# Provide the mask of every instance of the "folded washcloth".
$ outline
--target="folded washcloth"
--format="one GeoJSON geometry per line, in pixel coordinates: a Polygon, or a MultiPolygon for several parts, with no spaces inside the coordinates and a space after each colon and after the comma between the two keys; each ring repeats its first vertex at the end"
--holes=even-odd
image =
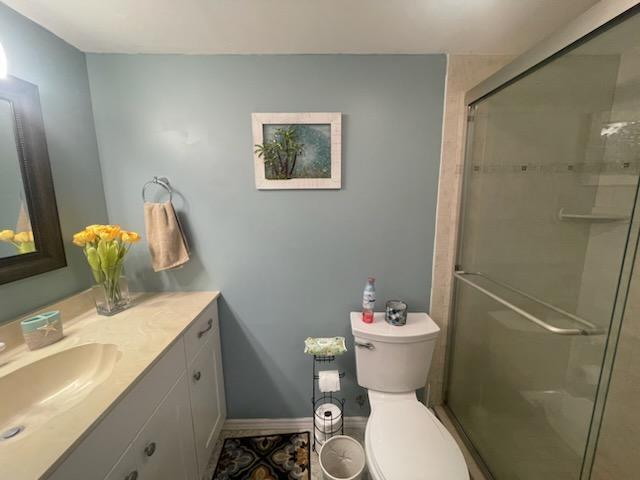
{"type": "Polygon", "coordinates": [[[144,203],[144,212],[146,237],[151,257],[152,266],[155,272],[179,267],[189,261],[189,252],[183,231],[170,201],[162,203],[144,203]]]}
{"type": "Polygon", "coordinates": [[[308,337],[305,341],[305,348],[304,352],[305,354],[321,356],[340,355],[347,351],[345,344],[345,337],[330,337],[326,338],[316,337],[308,337]]]}

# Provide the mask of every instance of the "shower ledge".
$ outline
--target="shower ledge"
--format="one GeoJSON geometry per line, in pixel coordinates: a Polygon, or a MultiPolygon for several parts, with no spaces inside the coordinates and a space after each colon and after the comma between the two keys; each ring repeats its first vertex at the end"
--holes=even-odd
{"type": "Polygon", "coordinates": [[[566,212],[564,208],[561,208],[558,213],[558,217],[560,221],[576,221],[599,222],[625,222],[630,220],[630,215],[618,214],[611,212],[606,212],[593,210],[592,212],[586,213],[578,213],[566,212]]]}

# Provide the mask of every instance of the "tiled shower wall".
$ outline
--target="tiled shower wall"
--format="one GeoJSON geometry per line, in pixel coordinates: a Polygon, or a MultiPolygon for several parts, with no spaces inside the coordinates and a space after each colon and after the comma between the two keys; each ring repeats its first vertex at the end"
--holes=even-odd
{"type": "Polygon", "coordinates": [[[442,330],[433,357],[428,383],[430,387],[430,404],[441,405],[444,380],[444,366],[452,283],[451,273],[454,265],[460,191],[466,111],[464,100],[465,92],[509,62],[512,57],[500,56],[480,56],[448,55],[443,127],[442,146],[438,194],[430,315],[442,330]]]}
{"type": "MultiPolygon", "coordinates": [[[[590,165],[603,168],[603,152],[599,131],[594,134],[588,126],[593,113],[609,110],[619,60],[614,56],[572,55],[539,71],[532,77],[511,86],[491,101],[493,134],[486,138],[483,132],[488,120],[487,104],[483,104],[476,114],[474,150],[474,187],[468,194],[474,212],[467,227],[467,235],[476,239],[466,248],[464,263],[476,270],[485,271],[568,310],[575,311],[579,294],[590,227],[559,222],[551,215],[562,207],[582,209],[593,204],[598,185],[586,186],[584,178],[599,178],[600,170],[591,176],[582,170],[590,165]],[[578,73],[592,86],[588,91],[572,90],[567,76],[578,73]],[[547,240],[555,237],[564,239],[566,244],[559,245],[547,240]],[[510,208],[515,198],[523,199],[521,206],[510,208]],[[537,142],[538,135],[545,136],[546,142],[537,142]],[[557,123],[556,129],[550,129],[549,121],[557,123]],[[546,111],[557,111],[551,118],[546,111]],[[521,110],[511,110],[517,104],[521,110]]],[[[432,367],[430,380],[432,404],[439,404],[442,400],[445,355],[452,286],[451,273],[454,267],[466,116],[464,93],[509,60],[504,57],[454,57],[448,61],[441,167],[437,215],[431,315],[442,330],[432,367]]]]}

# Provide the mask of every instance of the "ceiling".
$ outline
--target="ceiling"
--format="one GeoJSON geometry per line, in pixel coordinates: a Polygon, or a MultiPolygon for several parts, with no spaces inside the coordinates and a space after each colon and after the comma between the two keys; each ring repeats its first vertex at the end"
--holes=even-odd
{"type": "Polygon", "coordinates": [[[405,53],[519,54],[593,5],[598,0],[53,0],[3,0],[6,4],[83,51],[92,52],[153,53],[405,53]]]}

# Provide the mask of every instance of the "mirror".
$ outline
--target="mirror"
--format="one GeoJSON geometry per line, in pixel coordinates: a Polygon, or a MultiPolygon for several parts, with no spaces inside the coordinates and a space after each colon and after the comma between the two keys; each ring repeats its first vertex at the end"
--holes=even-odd
{"type": "Polygon", "coordinates": [[[35,244],[26,200],[18,150],[16,143],[16,135],[13,108],[11,103],[5,99],[0,99],[0,258],[4,258],[29,253],[35,251],[35,244]]]}
{"type": "Polygon", "coordinates": [[[0,80],[0,284],[31,276],[65,266],[66,262],[61,234],[37,86],[15,77],[0,80]]]}

